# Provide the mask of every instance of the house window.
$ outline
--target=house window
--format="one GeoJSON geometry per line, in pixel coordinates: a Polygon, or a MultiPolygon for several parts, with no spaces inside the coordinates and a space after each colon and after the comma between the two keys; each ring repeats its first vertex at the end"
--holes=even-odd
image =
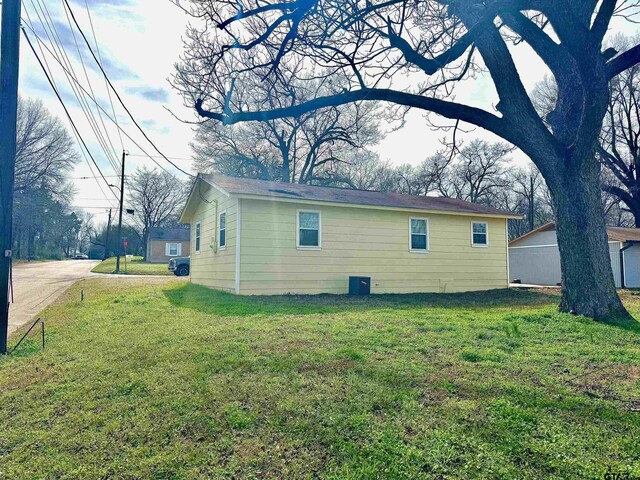
{"type": "Polygon", "coordinates": [[[201,234],[201,225],[199,221],[195,226],[195,250],[196,252],[200,252],[201,234]]]}
{"type": "Polygon", "coordinates": [[[219,248],[222,249],[226,248],[226,211],[220,213],[219,218],[219,248]]]}
{"type": "Polygon", "coordinates": [[[428,236],[429,232],[428,225],[428,220],[423,218],[410,218],[410,250],[414,252],[427,252],[429,248],[429,241],[428,236]]]}
{"type": "Polygon", "coordinates": [[[319,211],[305,211],[299,210],[297,220],[298,220],[297,231],[297,247],[303,249],[319,249],[321,246],[321,216],[319,211]]]}
{"type": "Polygon", "coordinates": [[[472,222],[472,246],[477,247],[484,247],[488,246],[488,227],[487,223],[481,222],[472,222]]]}
{"type": "Polygon", "coordinates": [[[181,253],[181,244],[179,243],[166,243],[165,246],[165,255],[168,256],[179,256],[181,253]]]}

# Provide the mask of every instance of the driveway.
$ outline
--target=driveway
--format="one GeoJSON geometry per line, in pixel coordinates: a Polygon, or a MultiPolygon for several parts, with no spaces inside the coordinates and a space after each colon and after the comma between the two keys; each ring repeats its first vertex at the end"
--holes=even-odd
{"type": "Polygon", "coordinates": [[[38,262],[14,265],[13,272],[14,297],[15,303],[10,305],[9,324],[9,334],[34,318],[39,312],[56,299],[70,286],[76,281],[94,275],[89,272],[100,261],[76,260],[66,261],[38,262]]]}

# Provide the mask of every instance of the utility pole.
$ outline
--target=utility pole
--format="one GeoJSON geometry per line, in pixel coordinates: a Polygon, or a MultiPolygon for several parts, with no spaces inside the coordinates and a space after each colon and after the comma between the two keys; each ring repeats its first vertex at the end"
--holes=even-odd
{"type": "Polygon", "coordinates": [[[112,209],[109,209],[108,221],[106,233],[105,246],[105,250],[103,258],[105,261],[108,257],[108,252],[109,238],[111,222],[112,214],[112,209]]]}
{"type": "Polygon", "coordinates": [[[116,252],[117,255],[116,260],[116,273],[120,273],[120,258],[122,237],[121,236],[122,225],[123,209],[124,186],[125,174],[125,164],[126,152],[123,150],[122,157],[121,179],[120,186],[119,216],[118,230],[117,239],[118,237],[116,252]]]}
{"type": "Polygon", "coordinates": [[[9,289],[12,254],[12,218],[16,147],[17,100],[18,88],[19,60],[19,44],[21,5],[21,0],[2,0],[2,15],[0,31],[0,244],[0,354],[5,354],[7,350],[9,304],[9,289]]]}

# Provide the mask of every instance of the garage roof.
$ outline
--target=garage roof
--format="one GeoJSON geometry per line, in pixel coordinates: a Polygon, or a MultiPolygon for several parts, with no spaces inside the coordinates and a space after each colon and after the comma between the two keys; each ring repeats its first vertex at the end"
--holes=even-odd
{"type": "MultiPolygon", "coordinates": [[[[610,241],[623,242],[640,242],[640,228],[612,227],[607,227],[608,238],[610,241]]],[[[556,231],[556,226],[554,222],[550,222],[538,228],[531,231],[526,234],[511,241],[509,245],[512,245],[527,237],[540,232],[551,231],[556,231]]]]}
{"type": "Polygon", "coordinates": [[[626,242],[633,242],[640,241],[640,228],[609,227],[607,229],[609,240],[615,241],[626,242]]]}
{"type": "Polygon", "coordinates": [[[150,240],[182,241],[190,241],[190,228],[173,228],[153,227],[149,229],[148,238],[150,240]]]}

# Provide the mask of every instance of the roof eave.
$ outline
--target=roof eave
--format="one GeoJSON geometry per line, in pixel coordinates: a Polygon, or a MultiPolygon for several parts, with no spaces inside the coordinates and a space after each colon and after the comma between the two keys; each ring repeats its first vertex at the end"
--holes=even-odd
{"type": "MultiPolygon", "coordinates": [[[[530,236],[540,232],[547,231],[547,229],[551,226],[555,226],[555,222],[547,222],[539,227],[524,234],[517,238],[512,240],[509,242],[509,246],[510,246],[530,236]]],[[[521,216],[518,218],[521,219],[525,217],[521,216]]]]}
{"type": "Polygon", "coordinates": [[[198,173],[194,182],[191,188],[187,201],[184,206],[180,215],[179,222],[182,223],[190,223],[190,218],[187,214],[197,188],[199,188],[198,182],[200,181],[204,182],[214,188],[215,188],[228,197],[231,194],[211,180],[206,178],[202,173],[198,173]]]}
{"type": "Polygon", "coordinates": [[[187,211],[191,203],[196,186],[198,182],[201,178],[201,174],[198,173],[195,180],[192,185],[186,202],[185,203],[180,215],[179,220],[180,223],[188,223],[186,216],[187,211]]]}
{"type": "Polygon", "coordinates": [[[201,179],[207,183],[208,184],[215,188],[228,197],[230,196],[230,192],[225,189],[222,187],[217,183],[210,178],[210,176],[200,175],[199,175],[201,179]]]}
{"type": "Polygon", "coordinates": [[[239,198],[248,199],[280,202],[335,206],[394,211],[399,211],[453,215],[460,216],[467,216],[489,218],[522,219],[522,215],[503,213],[491,213],[469,212],[452,210],[428,209],[405,207],[384,206],[356,203],[295,198],[270,196],[235,192],[229,192],[239,198]]]}

